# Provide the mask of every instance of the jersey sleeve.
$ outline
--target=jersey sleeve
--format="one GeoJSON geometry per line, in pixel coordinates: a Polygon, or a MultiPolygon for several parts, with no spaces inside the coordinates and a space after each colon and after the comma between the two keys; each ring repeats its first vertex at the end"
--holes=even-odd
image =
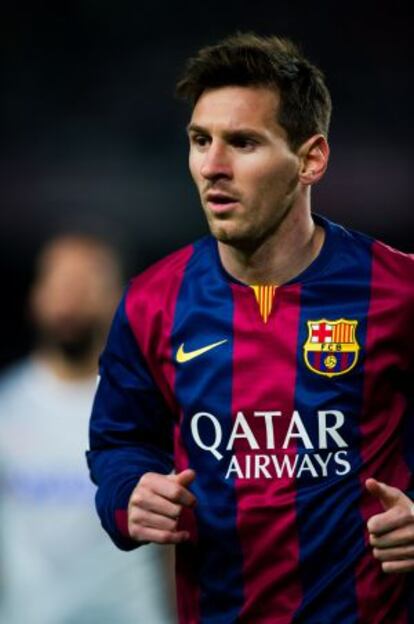
{"type": "Polygon", "coordinates": [[[115,315],[105,348],[100,360],[98,385],[92,410],[89,435],[90,447],[86,454],[92,481],[97,485],[96,506],[102,525],[117,546],[124,550],[131,550],[139,545],[129,538],[127,527],[127,508],[130,495],[141,476],[146,472],[169,473],[173,470],[173,417],[152,377],[130,327],[125,308],[126,294],[122,300],[115,315]]]}

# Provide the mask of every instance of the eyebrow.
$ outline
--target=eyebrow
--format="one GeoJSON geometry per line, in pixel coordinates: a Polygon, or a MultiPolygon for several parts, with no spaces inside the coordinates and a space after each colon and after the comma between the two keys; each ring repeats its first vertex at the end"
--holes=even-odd
{"type": "Polygon", "coordinates": [[[187,133],[194,132],[206,133],[207,132],[206,129],[201,126],[197,125],[198,124],[189,123],[186,127],[186,129],[187,133]]]}
{"type": "MultiPolygon", "coordinates": [[[[226,138],[243,137],[251,137],[263,140],[266,136],[264,134],[252,128],[246,127],[242,127],[234,130],[225,130],[222,135],[226,138]]],[[[201,134],[210,134],[208,130],[204,127],[197,124],[189,123],[186,128],[188,134],[192,133],[197,132],[201,134]]]]}

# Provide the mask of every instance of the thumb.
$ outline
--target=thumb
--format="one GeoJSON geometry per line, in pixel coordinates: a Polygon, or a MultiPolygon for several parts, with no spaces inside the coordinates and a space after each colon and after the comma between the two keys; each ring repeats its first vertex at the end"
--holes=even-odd
{"type": "Polygon", "coordinates": [[[194,480],[196,476],[195,470],[190,469],[186,469],[178,473],[169,475],[168,478],[178,483],[184,487],[186,487],[191,484],[194,480]]]}
{"type": "Polygon", "coordinates": [[[388,485],[373,478],[368,478],[365,483],[366,488],[372,496],[376,497],[381,503],[384,509],[387,510],[398,504],[401,500],[401,495],[404,496],[404,494],[398,489],[394,487],[388,485]]]}

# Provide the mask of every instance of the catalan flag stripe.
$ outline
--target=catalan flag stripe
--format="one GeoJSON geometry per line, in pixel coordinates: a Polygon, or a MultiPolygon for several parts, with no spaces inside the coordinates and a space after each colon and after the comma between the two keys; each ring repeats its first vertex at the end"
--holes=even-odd
{"type": "Polygon", "coordinates": [[[332,338],[333,342],[340,343],[350,343],[354,342],[354,329],[352,325],[348,323],[339,323],[333,327],[333,331],[332,338]]]}
{"type": "Polygon", "coordinates": [[[272,310],[276,286],[268,285],[265,286],[261,285],[252,285],[251,287],[255,293],[255,297],[259,307],[260,314],[264,322],[267,323],[270,314],[272,310]]]}

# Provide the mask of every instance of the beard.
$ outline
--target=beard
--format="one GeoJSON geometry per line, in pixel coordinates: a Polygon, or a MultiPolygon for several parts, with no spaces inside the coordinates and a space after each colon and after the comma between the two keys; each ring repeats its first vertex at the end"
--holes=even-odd
{"type": "Polygon", "coordinates": [[[203,206],[205,214],[211,234],[218,241],[223,244],[245,253],[254,253],[268,239],[275,235],[293,206],[290,195],[275,209],[274,214],[269,216],[265,219],[260,220],[259,218],[251,216],[255,214],[253,209],[249,209],[250,214],[226,215],[217,217],[209,212],[207,207],[203,206]]]}
{"type": "Polygon", "coordinates": [[[39,342],[41,347],[49,351],[53,351],[59,353],[69,363],[73,365],[81,364],[89,359],[95,352],[97,344],[102,332],[93,322],[88,323],[81,323],[42,328],[39,334],[39,342]]]}

